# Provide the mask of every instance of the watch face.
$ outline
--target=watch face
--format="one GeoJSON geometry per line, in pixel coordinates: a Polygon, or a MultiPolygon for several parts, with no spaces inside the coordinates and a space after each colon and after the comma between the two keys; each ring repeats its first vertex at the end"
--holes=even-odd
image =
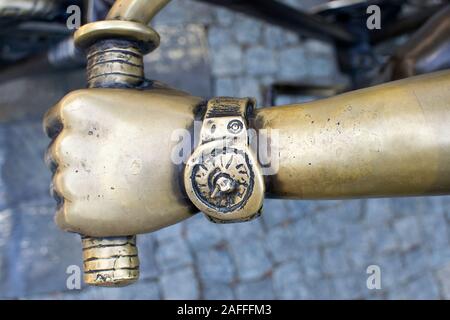
{"type": "Polygon", "coordinates": [[[220,213],[226,214],[242,208],[246,203],[252,193],[254,184],[254,173],[251,166],[248,155],[243,151],[236,148],[225,148],[223,149],[214,149],[211,151],[204,152],[192,169],[191,180],[193,186],[193,190],[200,201],[208,207],[220,213]]]}

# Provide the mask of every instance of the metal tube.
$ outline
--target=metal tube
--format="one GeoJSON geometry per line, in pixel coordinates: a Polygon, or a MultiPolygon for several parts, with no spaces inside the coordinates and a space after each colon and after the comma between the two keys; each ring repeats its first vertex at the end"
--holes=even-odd
{"type": "MultiPolygon", "coordinates": [[[[122,20],[120,24],[97,22],[86,26],[101,26],[96,35],[89,33],[90,43],[87,48],[87,72],[89,88],[138,88],[144,81],[144,74],[143,55],[146,53],[142,43],[138,44],[135,37],[148,34],[149,27],[140,26],[139,24],[148,24],[155,14],[167,4],[170,0],[157,0],[153,1],[147,0],[117,0],[111,9],[106,20],[122,20]],[[122,39],[114,39],[111,35],[112,27],[116,36],[125,29],[128,36],[122,34],[122,39]],[[139,27],[133,26],[131,35],[129,30],[130,22],[136,22],[139,27]]],[[[83,248],[85,282],[92,285],[105,286],[123,286],[135,282],[139,276],[139,262],[135,235],[114,238],[84,237],[82,242],[83,248]]],[[[82,33],[79,29],[75,36],[79,41],[82,33]]]]}
{"type": "Polygon", "coordinates": [[[335,41],[339,43],[350,44],[355,42],[355,36],[338,24],[329,22],[320,16],[308,14],[293,7],[280,2],[281,1],[267,0],[197,0],[199,1],[221,6],[261,19],[270,23],[290,30],[303,35],[327,41],[335,41]]]}
{"type": "Polygon", "coordinates": [[[165,6],[171,1],[169,0],[117,0],[112,7],[107,15],[106,20],[121,20],[139,22],[144,24],[148,24],[155,15],[165,6]]]}
{"type": "Polygon", "coordinates": [[[415,31],[419,28],[423,26],[433,15],[441,11],[445,6],[441,5],[435,5],[437,6],[427,7],[421,8],[419,11],[414,13],[409,16],[402,18],[397,22],[387,26],[380,29],[371,30],[370,35],[370,42],[375,45],[396,37],[410,33],[415,31]]]}
{"type": "Polygon", "coordinates": [[[450,5],[447,5],[444,9],[437,13],[405,43],[399,48],[391,59],[391,65],[393,72],[392,79],[396,80],[412,76],[418,74],[422,74],[444,69],[450,67],[450,5]]]}
{"type": "Polygon", "coordinates": [[[411,78],[344,94],[335,97],[301,105],[292,105],[258,110],[252,122],[255,129],[276,129],[279,135],[278,143],[279,167],[276,174],[267,177],[267,189],[269,197],[305,199],[322,199],[450,194],[450,70],[428,75],[411,78]]]}
{"type": "MultiPolygon", "coordinates": [[[[136,245],[136,236],[130,236],[113,238],[83,237],[84,275],[85,283],[98,286],[125,286],[137,281],[139,277],[139,266],[138,251],[136,245]]],[[[134,42],[125,40],[99,40],[87,50],[87,75],[89,88],[132,88],[140,86],[144,80],[143,54],[134,42]]]]}

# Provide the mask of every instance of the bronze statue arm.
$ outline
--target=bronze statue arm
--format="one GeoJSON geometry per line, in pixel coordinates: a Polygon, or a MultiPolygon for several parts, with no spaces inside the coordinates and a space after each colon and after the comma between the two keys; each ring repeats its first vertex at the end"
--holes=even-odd
{"type": "Polygon", "coordinates": [[[276,174],[267,177],[267,192],[272,197],[307,199],[346,198],[450,194],[450,71],[411,78],[344,94],[335,97],[301,105],[296,105],[259,109],[253,122],[256,129],[276,129],[279,134],[279,169],[276,174]]]}
{"type": "MultiPolygon", "coordinates": [[[[306,104],[258,109],[250,120],[250,126],[261,132],[269,128],[278,132],[278,169],[275,174],[265,176],[267,193],[269,197],[304,199],[313,199],[444,194],[450,193],[450,93],[450,71],[445,71],[381,85],[306,104]]],[[[203,100],[173,90],[153,88],[146,90],[122,89],[86,89],[71,93],[47,113],[45,123],[47,132],[54,140],[48,152],[48,162],[55,172],[54,187],[58,196],[64,199],[58,211],[57,222],[64,229],[93,236],[115,236],[153,231],[186,218],[197,211],[188,199],[183,181],[184,164],[175,162],[172,157],[179,142],[173,134],[178,130],[192,132],[196,115],[202,110],[203,100]]],[[[186,146],[193,146],[190,140],[186,146]]]]}

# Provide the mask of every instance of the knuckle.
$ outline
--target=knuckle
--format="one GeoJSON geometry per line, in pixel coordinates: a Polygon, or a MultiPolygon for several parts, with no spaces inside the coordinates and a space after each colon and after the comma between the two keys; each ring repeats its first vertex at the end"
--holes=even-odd
{"type": "Polygon", "coordinates": [[[72,165],[76,165],[76,155],[80,148],[86,145],[75,131],[70,129],[72,125],[77,126],[77,122],[72,124],[74,117],[79,119],[79,114],[89,114],[85,107],[89,98],[88,90],[78,90],[68,94],[63,98],[45,114],[43,123],[45,132],[48,137],[52,139],[45,153],[44,159],[46,164],[52,173],[52,180],[50,184],[50,195],[56,200],[56,212],[55,221],[60,228],[70,231],[77,231],[68,220],[69,217],[67,213],[70,203],[76,200],[74,189],[78,189],[78,179],[72,175],[69,169],[72,165]]]}
{"type": "Polygon", "coordinates": [[[77,161],[62,161],[59,165],[55,173],[52,178],[52,188],[55,193],[55,199],[58,201],[65,201],[70,203],[74,202],[78,202],[83,199],[84,196],[91,183],[93,182],[89,175],[83,173],[78,164],[77,161]]]}
{"type": "Polygon", "coordinates": [[[44,117],[43,123],[44,131],[49,138],[52,139],[56,137],[61,131],[63,128],[63,124],[60,111],[61,110],[60,105],[59,103],[51,108],[47,111],[44,117]]]}
{"type": "Polygon", "coordinates": [[[81,89],[79,90],[73,91],[64,96],[59,103],[62,115],[71,113],[77,110],[80,110],[84,112],[89,103],[87,103],[90,99],[92,95],[89,91],[89,89],[81,89]]]}
{"type": "Polygon", "coordinates": [[[45,163],[50,170],[53,174],[55,173],[58,167],[58,163],[55,156],[55,148],[56,148],[55,144],[55,140],[51,141],[51,142],[46,150],[44,157],[44,159],[45,163]]]}
{"type": "Polygon", "coordinates": [[[56,201],[57,207],[58,208],[59,208],[64,205],[64,197],[63,197],[58,189],[53,182],[50,185],[50,194],[52,198],[56,201]]]}
{"type": "Polygon", "coordinates": [[[53,174],[57,171],[59,167],[65,167],[70,163],[70,159],[69,155],[72,154],[66,149],[71,150],[70,146],[67,146],[66,140],[68,139],[68,136],[64,134],[60,134],[52,140],[49,145],[45,152],[44,159],[45,163],[50,170],[53,174]]]}
{"type": "Polygon", "coordinates": [[[57,210],[59,210],[64,206],[65,200],[63,193],[61,190],[60,182],[61,178],[61,174],[60,172],[56,172],[52,177],[52,181],[50,185],[50,194],[56,202],[57,206],[57,210]]]}
{"type": "Polygon", "coordinates": [[[80,231],[69,223],[68,218],[66,205],[63,205],[57,209],[56,214],[54,220],[57,226],[61,229],[65,231],[72,232],[77,232],[79,233],[80,231]]]}
{"type": "Polygon", "coordinates": [[[59,135],[63,129],[66,121],[65,115],[69,115],[75,111],[80,110],[85,114],[85,106],[87,106],[87,101],[91,95],[87,89],[81,89],[69,93],[65,96],[54,106],[47,111],[44,117],[43,123],[44,131],[48,137],[52,139],[59,135]]]}
{"type": "Polygon", "coordinates": [[[45,163],[52,173],[52,179],[50,185],[49,191],[50,195],[56,202],[58,210],[64,205],[64,196],[61,190],[61,178],[63,173],[60,169],[61,165],[59,157],[57,156],[58,152],[58,137],[52,141],[46,151],[45,156],[45,163]]]}

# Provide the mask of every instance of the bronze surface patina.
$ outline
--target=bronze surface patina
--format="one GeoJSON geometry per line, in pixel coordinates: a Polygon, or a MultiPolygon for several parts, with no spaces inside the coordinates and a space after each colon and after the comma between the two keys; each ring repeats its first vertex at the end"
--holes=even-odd
{"type": "Polygon", "coordinates": [[[247,221],[257,216],[262,206],[264,195],[264,183],[262,173],[256,158],[248,144],[247,117],[253,110],[254,101],[250,99],[224,98],[212,98],[208,103],[200,135],[200,144],[193,153],[186,164],[184,175],[184,182],[189,198],[198,209],[203,212],[214,222],[228,222],[247,221]]]}
{"type": "Polygon", "coordinates": [[[214,221],[244,221],[258,214],[264,197],[302,199],[327,199],[450,194],[450,70],[389,83],[309,103],[254,110],[252,99],[218,98],[207,101],[144,79],[141,56],[156,46],[159,40],[152,29],[134,25],[148,21],[160,7],[147,8],[148,1],[117,1],[109,18],[100,25],[86,25],[76,33],[88,53],[88,88],[70,93],[47,113],[44,120],[47,134],[53,139],[47,155],[47,162],[54,173],[53,189],[58,202],[56,221],[61,229],[82,234],[85,280],[88,284],[109,286],[126,285],[136,280],[140,271],[134,235],[158,230],[187,218],[201,210],[214,221]],[[276,146],[279,164],[277,170],[263,179],[260,164],[250,148],[246,129],[253,129],[258,133],[275,129],[280,133],[276,146]],[[194,121],[203,120],[198,147],[190,140],[188,151],[193,154],[187,164],[173,162],[173,153],[179,143],[172,134],[181,129],[192,133],[191,138],[195,140],[194,121]]]}
{"type": "Polygon", "coordinates": [[[153,1],[145,0],[119,0],[114,3],[105,20],[119,20],[132,21],[137,22],[141,24],[148,24],[157,13],[171,1],[169,0],[151,0],[153,1]]]}
{"type": "MultiPolygon", "coordinates": [[[[153,29],[146,25],[151,19],[168,1],[117,1],[111,10],[106,21],[99,21],[85,25],[75,33],[74,39],[77,46],[87,51],[87,80],[89,88],[139,88],[144,89],[153,85],[144,79],[143,55],[155,49],[159,44],[159,36],[153,29]]],[[[135,282],[139,276],[139,262],[135,236],[125,236],[116,238],[94,237],[89,237],[90,233],[81,233],[86,235],[82,239],[84,263],[84,279],[87,284],[106,286],[122,286],[135,282]]],[[[98,129],[94,127],[87,133],[92,135],[98,129]]],[[[96,197],[104,197],[99,193],[96,197]]],[[[96,137],[101,137],[97,131],[96,137]]]]}
{"type": "Polygon", "coordinates": [[[104,238],[82,237],[83,255],[84,281],[89,284],[108,286],[124,286],[135,282],[139,275],[139,261],[135,235],[128,237],[104,238]]]}
{"type": "MultiPolygon", "coordinates": [[[[279,131],[279,168],[275,175],[266,176],[267,197],[301,199],[324,199],[448,194],[450,190],[450,134],[448,124],[450,120],[450,72],[440,72],[365,89],[318,101],[304,104],[258,109],[251,118],[249,126],[258,130],[276,127],[279,131]]],[[[187,218],[198,211],[189,199],[183,186],[183,166],[174,164],[171,157],[178,142],[171,139],[172,132],[181,128],[190,131],[203,103],[202,99],[164,88],[151,88],[147,90],[94,88],[76,91],[67,96],[46,115],[47,132],[55,139],[49,151],[51,163],[57,163],[53,186],[62,201],[57,212],[57,224],[65,230],[96,237],[124,236],[154,231],[187,218]]],[[[227,181],[216,181],[225,192],[228,187],[227,181]]]]}
{"type": "Polygon", "coordinates": [[[270,128],[279,129],[279,168],[277,174],[267,176],[267,188],[268,196],[279,198],[306,199],[325,199],[433,195],[446,194],[450,192],[450,83],[450,70],[432,74],[414,77],[347,93],[330,98],[304,104],[258,109],[252,121],[252,126],[258,130],[270,128]]]}

